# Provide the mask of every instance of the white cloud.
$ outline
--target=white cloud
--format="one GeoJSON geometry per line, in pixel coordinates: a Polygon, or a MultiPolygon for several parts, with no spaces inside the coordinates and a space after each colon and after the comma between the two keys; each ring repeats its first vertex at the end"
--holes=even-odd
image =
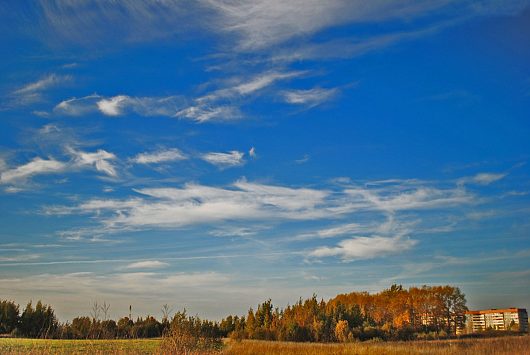
{"type": "MultiPolygon", "coordinates": [[[[64,173],[76,171],[80,169],[92,166],[98,171],[113,177],[118,176],[114,165],[110,162],[117,159],[115,155],[104,150],[99,150],[93,153],[78,151],[71,148],[67,148],[68,153],[73,156],[72,160],[66,162],[62,162],[51,158],[45,159],[38,157],[27,163],[14,168],[9,169],[5,166],[0,171],[0,184],[22,184],[28,179],[36,175],[64,173]]],[[[44,133],[54,132],[56,127],[52,125],[47,125],[43,127],[44,133]]],[[[12,193],[22,191],[21,186],[12,186],[6,189],[12,193]]]]}
{"type": "Polygon", "coordinates": [[[53,111],[56,113],[65,115],[70,116],[80,116],[94,112],[97,110],[97,101],[101,99],[101,96],[95,94],[87,96],[80,98],[73,98],[63,101],[56,105],[53,111]]]}
{"type": "Polygon", "coordinates": [[[243,158],[245,153],[233,150],[227,153],[214,152],[208,153],[201,155],[201,159],[207,162],[220,168],[227,168],[231,167],[240,166],[244,164],[245,162],[243,158]]]}
{"type": "Polygon", "coordinates": [[[132,159],[132,161],[138,164],[154,164],[172,161],[178,161],[187,159],[187,156],[183,152],[176,148],[171,148],[173,149],[161,150],[153,152],[147,152],[141,153],[132,159]]]}
{"type": "Polygon", "coordinates": [[[5,184],[6,183],[16,183],[35,175],[55,173],[64,171],[67,167],[67,164],[58,161],[53,159],[44,159],[37,157],[30,162],[15,168],[11,169],[5,171],[0,174],[0,182],[5,184]]]}
{"type": "Polygon", "coordinates": [[[127,269],[158,269],[163,268],[169,266],[169,264],[167,263],[156,260],[147,260],[145,261],[140,261],[128,264],[128,265],[124,267],[127,269]]]}
{"type": "Polygon", "coordinates": [[[372,189],[358,188],[344,190],[352,197],[352,201],[360,201],[369,203],[376,209],[390,212],[404,210],[426,209],[447,206],[471,203],[474,199],[465,190],[460,188],[450,189],[443,189],[421,186],[407,187],[397,184],[389,187],[372,189]]]}
{"type": "Polygon", "coordinates": [[[74,156],[74,165],[78,167],[90,166],[94,166],[96,170],[104,173],[112,177],[116,177],[117,173],[115,167],[110,162],[117,159],[115,155],[106,151],[101,149],[95,152],[91,153],[79,151],[72,149],[68,149],[69,153],[74,156]]]}
{"type": "Polygon", "coordinates": [[[295,163],[298,164],[303,164],[309,161],[310,160],[310,156],[308,154],[304,154],[304,156],[300,159],[295,160],[295,163]]]}
{"type": "Polygon", "coordinates": [[[502,179],[508,175],[508,173],[479,173],[473,176],[464,177],[457,180],[457,184],[460,186],[465,186],[463,185],[469,184],[488,185],[502,179]]]}
{"type": "Polygon", "coordinates": [[[249,78],[232,78],[226,86],[226,87],[211,91],[211,92],[194,100],[194,104],[182,109],[175,114],[175,117],[190,119],[201,123],[209,121],[223,121],[239,119],[243,116],[240,109],[241,103],[239,101],[252,94],[254,94],[272,85],[277,81],[284,80],[300,76],[305,73],[300,71],[283,72],[275,71],[268,71],[249,78]]]}
{"type": "Polygon", "coordinates": [[[411,248],[417,243],[417,241],[402,237],[387,237],[374,236],[370,237],[357,237],[343,240],[335,247],[321,247],[314,250],[308,255],[319,258],[333,256],[338,256],[345,260],[368,259],[375,258],[381,256],[398,253],[402,252],[411,248]]]}
{"type": "MultiPolygon", "coordinates": [[[[225,34],[225,42],[231,51],[235,47],[241,50],[258,50],[288,42],[293,39],[305,39],[322,30],[346,24],[366,24],[398,20],[410,23],[415,19],[428,15],[451,17],[461,16],[469,18],[477,15],[500,14],[512,14],[524,8],[527,3],[523,1],[500,2],[496,0],[476,2],[449,0],[433,0],[421,1],[407,0],[396,3],[391,1],[375,0],[368,2],[357,0],[329,0],[325,2],[317,0],[202,0],[183,4],[181,0],[138,2],[96,0],[89,3],[70,1],[53,2],[39,1],[38,17],[34,18],[35,28],[47,41],[68,41],[78,44],[90,44],[118,45],[125,43],[151,40],[170,37],[178,33],[180,38],[189,38],[189,33],[208,32],[215,37],[225,34]]],[[[26,27],[19,31],[28,31],[26,27]]]]}
{"type": "Polygon", "coordinates": [[[315,88],[307,90],[298,90],[284,91],[283,96],[285,101],[290,104],[301,105],[305,105],[311,107],[317,106],[318,105],[333,98],[338,92],[337,88],[330,89],[318,88],[315,88]]]}
{"type": "Polygon", "coordinates": [[[263,229],[263,227],[252,228],[244,227],[225,227],[223,228],[215,229],[208,234],[219,237],[246,237],[250,236],[255,235],[258,231],[263,229]]]}
{"type": "Polygon", "coordinates": [[[248,153],[251,158],[256,158],[257,156],[255,149],[255,147],[251,147],[249,151],[249,153],[248,153]]]}
{"type": "Polygon", "coordinates": [[[242,115],[238,107],[234,106],[222,106],[200,105],[195,106],[191,106],[177,112],[173,115],[178,118],[184,118],[193,120],[197,122],[202,123],[210,121],[226,121],[233,120],[241,118],[242,115]]]}
{"type": "Polygon", "coordinates": [[[20,193],[18,192],[24,191],[24,189],[19,187],[13,186],[9,186],[3,189],[7,193],[20,193]]]}
{"type": "Polygon", "coordinates": [[[313,220],[337,218],[363,212],[377,213],[386,216],[387,222],[358,226],[354,222],[297,236],[291,240],[300,240],[318,238],[329,238],[345,234],[389,236],[403,236],[409,234],[414,223],[399,223],[395,221],[393,215],[396,211],[444,208],[460,206],[474,202],[474,197],[468,194],[462,189],[427,189],[416,186],[405,191],[403,187],[357,188],[353,194],[351,188],[336,190],[288,187],[256,183],[240,180],[226,188],[192,184],[186,184],[180,188],[168,187],[134,189],[140,195],[122,199],[92,199],[71,207],[54,206],[45,209],[46,214],[70,214],[75,213],[95,215],[97,223],[92,233],[88,227],[86,234],[96,233],[102,236],[109,233],[140,230],[154,228],[173,229],[191,225],[206,225],[224,222],[251,221],[313,220]]]}
{"type": "Polygon", "coordinates": [[[331,238],[339,235],[343,235],[349,233],[354,233],[358,232],[361,228],[359,224],[355,223],[348,223],[350,224],[346,224],[330,228],[320,230],[316,233],[319,237],[324,238],[331,238]]]}
{"type": "MultiPolygon", "coordinates": [[[[222,93],[231,92],[240,95],[248,95],[255,92],[263,89],[267,87],[280,80],[291,79],[289,78],[297,77],[303,74],[303,72],[268,72],[253,78],[247,82],[242,83],[236,86],[232,89],[226,89],[218,92],[218,95],[222,95],[222,93]]],[[[232,97],[232,94],[227,95],[232,97]]]]}
{"type": "Polygon", "coordinates": [[[97,214],[106,232],[125,230],[149,228],[176,228],[188,225],[219,222],[230,220],[260,220],[273,218],[288,219],[304,219],[315,218],[322,214],[317,210],[317,206],[323,203],[328,195],[327,191],[322,191],[303,188],[298,189],[238,181],[229,189],[190,184],[186,185],[182,188],[150,188],[134,190],[149,198],[133,198],[121,200],[115,199],[93,199],[74,207],[50,207],[44,210],[48,214],[57,214],[80,213],[97,214]]]}
{"type": "Polygon", "coordinates": [[[117,116],[122,114],[123,106],[125,106],[129,100],[129,97],[124,95],[119,95],[106,99],[98,100],[97,105],[98,109],[104,114],[110,116],[117,116]]]}
{"type": "Polygon", "coordinates": [[[74,98],[60,102],[54,109],[55,113],[71,116],[79,116],[97,112],[107,116],[119,116],[132,113],[142,116],[163,116],[170,117],[175,115],[184,106],[185,100],[181,97],[177,96],[157,97],[133,97],[125,95],[119,95],[111,97],[104,97],[94,94],[80,98],[74,98]]]}
{"type": "Polygon", "coordinates": [[[12,92],[8,97],[8,106],[22,106],[30,104],[44,100],[43,92],[51,88],[72,80],[72,76],[51,74],[36,81],[28,84],[12,92]]]}
{"type": "Polygon", "coordinates": [[[19,95],[33,93],[44,90],[49,88],[71,80],[71,76],[64,76],[53,74],[51,74],[35,82],[30,83],[19,89],[14,92],[14,93],[19,95]]]}
{"type": "Polygon", "coordinates": [[[479,173],[472,178],[472,181],[478,184],[484,185],[488,185],[492,183],[500,180],[504,178],[507,174],[505,173],[479,173]]]}
{"type": "Polygon", "coordinates": [[[232,81],[239,81],[235,84],[232,82],[229,87],[216,90],[196,100],[200,103],[209,102],[225,99],[236,98],[249,95],[264,89],[272,85],[278,81],[289,79],[303,75],[306,72],[298,71],[283,72],[275,71],[269,71],[254,76],[250,78],[243,79],[239,78],[232,79],[232,81]]]}
{"type": "Polygon", "coordinates": [[[211,0],[207,2],[220,14],[216,25],[228,33],[236,34],[239,38],[239,48],[248,51],[261,49],[286,42],[291,39],[311,35],[328,27],[337,26],[347,23],[364,23],[384,21],[395,19],[411,19],[442,8],[447,5],[448,1],[428,1],[420,3],[410,0],[398,3],[383,1],[372,1],[368,3],[360,1],[332,0],[324,2],[317,0],[294,0],[285,2],[280,0],[258,1],[253,0],[243,1],[217,1],[211,0]]]}
{"type": "Polygon", "coordinates": [[[413,227],[417,222],[410,222],[398,221],[392,213],[385,215],[385,220],[381,221],[377,218],[375,216],[371,218],[370,222],[358,223],[350,223],[342,224],[301,234],[289,239],[289,240],[300,241],[315,239],[325,239],[348,235],[367,236],[377,235],[386,237],[389,236],[400,237],[413,233],[413,227]]]}

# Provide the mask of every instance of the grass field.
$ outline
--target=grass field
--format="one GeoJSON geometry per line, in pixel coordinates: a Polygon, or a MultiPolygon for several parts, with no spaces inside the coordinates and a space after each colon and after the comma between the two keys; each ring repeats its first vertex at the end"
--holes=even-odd
{"type": "Polygon", "coordinates": [[[157,354],[160,346],[161,339],[102,340],[55,340],[33,339],[5,338],[0,338],[0,354],[96,354],[157,354]]]}
{"type": "Polygon", "coordinates": [[[530,354],[530,336],[513,336],[498,338],[454,340],[426,341],[400,342],[383,342],[373,343],[369,342],[346,344],[322,344],[255,341],[247,341],[239,343],[230,343],[223,353],[232,355],[273,354],[292,355],[296,354],[313,355],[329,354],[338,355],[373,355],[377,354],[396,355],[430,354],[437,355],[459,355],[474,354],[495,355],[499,354],[523,355],[530,354]]]}
{"type": "MultiPolygon", "coordinates": [[[[291,355],[297,354],[312,355],[330,354],[339,355],[368,355],[377,354],[400,355],[425,354],[442,355],[460,355],[473,354],[498,355],[505,354],[530,355],[530,336],[512,336],[498,338],[406,342],[370,342],[346,344],[322,344],[257,341],[227,342],[221,354],[234,355],[282,354],[291,355]]],[[[0,339],[0,354],[161,354],[159,348],[161,339],[121,340],[54,340],[12,339],[0,339]]]]}

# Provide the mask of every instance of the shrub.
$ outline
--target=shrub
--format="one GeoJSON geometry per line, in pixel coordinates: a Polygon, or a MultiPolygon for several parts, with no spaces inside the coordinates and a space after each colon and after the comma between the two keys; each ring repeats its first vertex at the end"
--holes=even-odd
{"type": "Polygon", "coordinates": [[[201,320],[197,317],[187,317],[185,311],[181,312],[177,312],[173,318],[169,331],[164,336],[161,345],[161,353],[184,354],[211,354],[219,352],[222,346],[222,341],[218,334],[210,327],[209,323],[201,320]]]}

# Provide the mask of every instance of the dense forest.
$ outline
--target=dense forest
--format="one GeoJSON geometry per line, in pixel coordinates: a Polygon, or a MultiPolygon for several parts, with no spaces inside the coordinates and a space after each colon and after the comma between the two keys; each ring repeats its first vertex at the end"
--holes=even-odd
{"type": "Polygon", "coordinates": [[[31,302],[21,311],[18,305],[11,301],[0,301],[0,334],[8,334],[21,337],[79,339],[143,338],[162,336],[169,333],[185,330],[187,334],[205,339],[218,339],[222,337],[230,337],[236,339],[254,339],[326,342],[344,342],[377,338],[385,340],[408,340],[420,338],[445,337],[454,334],[463,326],[466,301],[464,294],[455,286],[427,286],[405,289],[398,284],[378,293],[356,292],[338,295],[327,302],[314,296],[281,309],[273,306],[271,299],[259,304],[255,310],[251,308],[244,316],[230,315],[220,321],[210,321],[187,315],[185,310],[173,314],[166,304],[162,309],[163,316],[160,321],[152,316],[139,317],[135,320],[125,316],[117,321],[107,318],[110,306],[105,303],[101,305],[94,303],[90,316],[75,317],[71,322],[60,323],[51,307],[38,302],[33,306],[31,302]]]}

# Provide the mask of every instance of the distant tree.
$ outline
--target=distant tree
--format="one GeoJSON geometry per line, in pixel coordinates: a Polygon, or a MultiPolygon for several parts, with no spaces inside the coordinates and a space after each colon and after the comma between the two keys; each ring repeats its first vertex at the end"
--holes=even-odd
{"type": "Polygon", "coordinates": [[[117,337],[118,331],[117,323],[113,320],[109,319],[101,322],[100,329],[101,327],[101,338],[108,339],[113,339],[117,337]]]}
{"type": "Polygon", "coordinates": [[[349,341],[348,340],[348,339],[350,332],[348,322],[345,320],[341,320],[337,322],[335,329],[335,336],[338,341],[343,342],[349,341]]]}
{"type": "Polygon", "coordinates": [[[88,317],[84,316],[86,317],[77,317],[73,319],[70,328],[72,336],[77,339],[88,339],[90,336],[91,331],[92,327],[92,320],[88,317]]]}
{"type": "Polygon", "coordinates": [[[127,317],[122,317],[124,318],[119,319],[117,323],[117,329],[118,337],[121,338],[130,338],[132,337],[131,332],[134,325],[133,321],[127,317]]]}
{"type": "Polygon", "coordinates": [[[32,306],[32,302],[29,302],[26,307],[21,316],[19,330],[21,336],[36,338],[50,338],[55,336],[58,326],[58,322],[53,310],[50,306],[43,305],[41,301],[38,301],[34,310],[32,306]]]}
{"type": "Polygon", "coordinates": [[[104,302],[100,307],[100,309],[103,314],[103,319],[105,322],[108,318],[110,308],[110,304],[107,304],[104,300],[104,302]]]}
{"type": "Polygon", "coordinates": [[[93,320],[94,321],[98,321],[100,317],[101,308],[97,301],[94,301],[92,305],[90,314],[93,320]]]}
{"type": "Polygon", "coordinates": [[[11,301],[4,300],[0,302],[0,333],[11,333],[17,327],[19,320],[19,306],[11,301]]]}

